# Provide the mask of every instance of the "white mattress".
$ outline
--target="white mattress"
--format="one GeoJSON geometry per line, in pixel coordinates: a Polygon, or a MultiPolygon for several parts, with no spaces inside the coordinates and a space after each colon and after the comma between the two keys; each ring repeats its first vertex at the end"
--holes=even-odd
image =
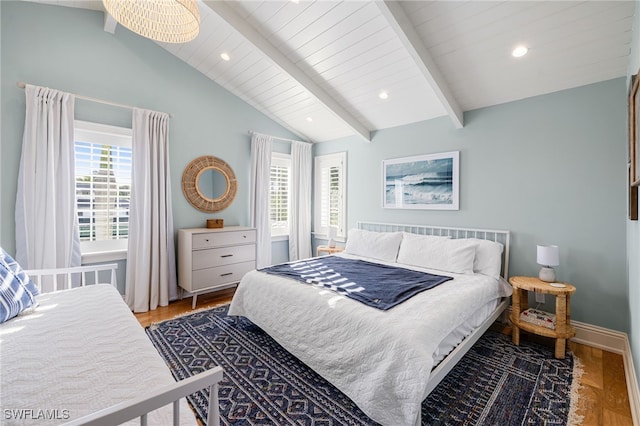
{"type": "Polygon", "coordinates": [[[434,368],[441,361],[492,314],[500,303],[501,299],[494,299],[478,309],[474,312],[462,323],[441,341],[433,354],[434,368]]]}
{"type": "MultiPolygon", "coordinates": [[[[452,275],[454,279],[422,293],[387,311],[375,309],[327,290],[299,283],[290,279],[255,271],[249,273],[243,278],[236,291],[228,314],[245,316],[264,330],[289,351],[350,397],[370,418],[384,425],[412,425],[418,418],[421,402],[426,397],[429,374],[437,360],[454,347],[459,337],[455,331],[462,325],[468,328],[479,321],[475,314],[490,307],[497,299],[510,295],[510,286],[502,281],[482,275],[444,274],[440,271],[412,268],[437,274],[452,275]],[[449,349],[438,347],[446,338],[449,349]]],[[[356,258],[350,255],[340,254],[344,257],[356,258]]]]}
{"type": "MultiPolygon", "coordinates": [[[[37,299],[39,306],[34,312],[20,316],[0,325],[0,403],[3,425],[57,424],[72,420],[175,382],[169,370],[116,289],[109,285],[95,285],[86,287],[39,295],[37,299]],[[48,415],[60,418],[53,420],[38,418],[48,415]],[[22,420],[14,419],[22,415],[22,420]]],[[[172,410],[170,406],[149,414],[149,424],[161,425],[172,424],[172,410]]],[[[196,424],[195,418],[184,398],[181,402],[181,424],[196,424]]],[[[140,424],[136,418],[130,424],[140,424]]]]}

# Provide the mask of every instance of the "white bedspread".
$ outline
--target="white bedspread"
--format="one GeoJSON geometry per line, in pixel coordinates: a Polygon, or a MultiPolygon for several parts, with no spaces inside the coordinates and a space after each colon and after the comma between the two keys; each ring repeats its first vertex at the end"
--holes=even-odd
{"type": "MultiPolygon", "coordinates": [[[[35,312],[20,316],[0,325],[0,406],[3,425],[57,424],[72,420],[175,382],[168,368],[117,291],[111,285],[96,285],[37,296],[39,306],[35,312]],[[42,417],[54,417],[53,421],[42,417]]],[[[172,424],[172,410],[170,406],[149,414],[149,424],[162,425],[172,424]]],[[[181,402],[181,424],[196,424],[195,417],[183,398],[181,402]]],[[[136,418],[131,424],[140,424],[136,418]]]]}
{"type": "MultiPolygon", "coordinates": [[[[247,274],[238,286],[228,314],[245,316],[264,330],[280,344],[351,398],[370,418],[384,425],[413,425],[417,419],[422,401],[426,396],[426,385],[434,363],[433,355],[439,343],[479,307],[494,299],[510,295],[510,287],[501,281],[482,275],[444,274],[438,271],[411,268],[437,274],[454,276],[454,280],[422,293],[387,311],[375,309],[327,290],[299,283],[293,280],[256,271],[247,274]]],[[[355,257],[341,253],[343,257],[355,257]]]]}

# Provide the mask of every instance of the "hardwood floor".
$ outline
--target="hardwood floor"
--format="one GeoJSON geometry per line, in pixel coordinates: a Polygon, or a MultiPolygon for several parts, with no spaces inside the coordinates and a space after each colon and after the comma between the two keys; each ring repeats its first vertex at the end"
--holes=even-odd
{"type": "MultiPolygon", "coordinates": [[[[163,321],[187,313],[192,312],[192,299],[190,297],[171,303],[165,307],[160,307],[152,311],[136,314],[135,316],[144,328],[153,323],[163,321]]],[[[195,310],[211,308],[223,304],[230,303],[235,289],[233,288],[205,294],[198,296],[195,310]]]]}
{"type": "Polygon", "coordinates": [[[582,382],[583,387],[580,393],[580,401],[578,414],[584,415],[584,426],[596,425],[633,425],[625,378],[622,356],[595,348],[570,342],[569,347],[583,363],[584,371],[582,382]]]}
{"type": "MultiPolygon", "coordinates": [[[[582,386],[580,390],[579,408],[577,414],[584,417],[582,426],[622,426],[633,425],[626,383],[622,356],[617,354],[588,346],[570,342],[569,348],[583,364],[582,386]]],[[[136,314],[138,320],[144,328],[152,323],[158,322],[191,312],[191,298],[187,298],[146,313],[136,314]]],[[[197,310],[209,308],[230,302],[233,295],[234,289],[198,296],[197,310]]],[[[532,339],[553,348],[553,340],[538,337],[522,332],[521,340],[532,339]]],[[[501,332],[510,333],[509,327],[502,327],[501,332]]]]}

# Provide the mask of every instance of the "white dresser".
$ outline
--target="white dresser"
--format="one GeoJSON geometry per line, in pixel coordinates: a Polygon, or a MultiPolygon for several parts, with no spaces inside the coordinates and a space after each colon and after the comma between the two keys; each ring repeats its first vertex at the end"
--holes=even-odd
{"type": "Polygon", "coordinates": [[[203,228],[179,229],[178,234],[178,283],[180,287],[193,294],[192,308],[195,308],[198,294],[227,288],[235,286],[246,273],[256,268],[256,230],[252,228],[232,226],[217,229],[203,228]]]}

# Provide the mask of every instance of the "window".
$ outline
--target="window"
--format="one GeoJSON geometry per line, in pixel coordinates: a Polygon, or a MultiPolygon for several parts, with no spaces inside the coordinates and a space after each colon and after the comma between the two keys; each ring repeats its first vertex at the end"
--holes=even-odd
{"type": "Polygon", "coordinates": [[[131,129],[123,128],[88,122],[75,121],[74,127],[75,137],[75,174],[76,200],[82,253],[121,250],[126,250],[129,227],[129,210],[131,190],[132,140],[131,129]]]}
{"type": "Polygon", "coordinates": [[[289,196],[290,174],[290,156],[285,154],[273,153],[270,172],[270,213],[271,233],[272,237],[279,237],[288,236],[289,232],[289,196]]]}
{"type": "Polygon", "coordinates": [[[332,154],[319,156],[315,157],[315,181],[314,185],[315,203],[314,223],[315,229],[315,233],[322,235],[328,236],[329,232],[329,225],[337,228],[337,237],[346,238],[346,170],[347,172],[346,152],[332,154]]]}

